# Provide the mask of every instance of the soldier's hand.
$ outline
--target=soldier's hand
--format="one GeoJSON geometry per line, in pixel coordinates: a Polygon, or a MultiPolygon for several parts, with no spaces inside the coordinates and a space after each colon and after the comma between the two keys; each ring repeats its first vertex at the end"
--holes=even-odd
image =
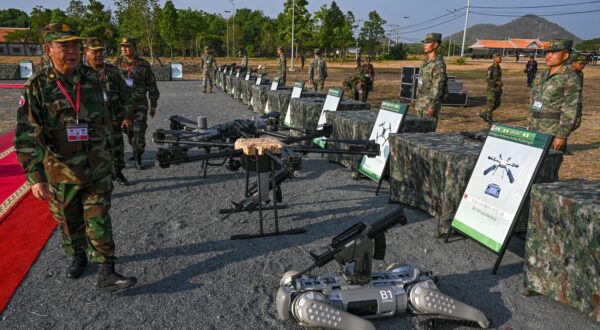
{"type": "Polygon", "coordinates": [[[129,119],[124,119],[121,125],[122,130],[124,128],[128,130],[131,129],[132,125],[132,121],[129,119]]]}
{"type": "Polygon", "coordinates": [[[47,183],[40,182],[35,184],[31,187],[32,192],[34,196],[35,197],[41,200],[45,200],[48,198],[49,194],[47,183]]]}
{"type": "Polygon", "coordinates": [[[432,108],[428,108],[427,111],[427,115],[429,118],[433,118],[435,114],[435,110],[432,108]]]}
{"type": "Polygon", "coordinates": [[[152,119],[153,117],[154,119],[154,117],[156,113],[156,107],[151,107],[149,113],[152,119]]]}
{"type": "Polygon", "coordinates": [[[555,137],[553,141],[553,149],[557,151],[563,151],[566,145],[566,139],[561,138],[557,138],[555,137]]]}

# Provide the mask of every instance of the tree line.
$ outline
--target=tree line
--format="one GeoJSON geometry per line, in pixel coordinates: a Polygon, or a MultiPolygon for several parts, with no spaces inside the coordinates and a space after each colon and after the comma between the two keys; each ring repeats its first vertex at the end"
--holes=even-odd
{"type": "MultiPolygon", "coordinates": [[[[292,46],[292,19],[294,23],[294,53],[304,53],[319,47],[328,58],[347,55],[348,49],[359,47],[362,53],[373,55],[383,53],[387,47],[379,42],[385,34],[384,26],[387,22],[375,11],[371,11],[362,26],[351,11],[344,12],[334,0],[313,13],[307,10],[308,0],[285,0],[283,11],[274,18],[266,16],[261,10],[239,9],[227,16],[189,8],[176,8],[171,0],[166,1],[161,8],[157,0],[114,0],[115,11],[108,10],[99,0],[80,1],[71,0],[66,10],[45,8],[41,6],[35,6],[29,14],[14,8],[0,10],[0,21],[4,27],[29,27],[29,30],[19,30],[6,35],[7,40],[22,42],[33,47],[41,42],[39,32],[43,26],[51,22],[62,21],[77,29],[83,37],[98,37],[106,43],[108,53],[117,52],[119,36],[133,36],[139,38],[138,48],[149,56],[175,56],[192,57],[200,55],[204,46],[210,47],[218,56],[237,55],[238,50],[243,49],[252,57],[266,57],[275,56],[276,47],[281,46],[289,53],[292,46]]],[[[388,56],[400,59],[406,57],[406,46],[397,44],[392,51],[387,49],[388,56]]]]}

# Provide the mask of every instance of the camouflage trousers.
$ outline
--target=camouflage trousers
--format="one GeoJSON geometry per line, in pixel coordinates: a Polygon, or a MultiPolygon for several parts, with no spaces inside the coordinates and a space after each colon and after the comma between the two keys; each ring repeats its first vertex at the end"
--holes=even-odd
{"type": "Polygon", "coordinates": [[[324,80],[314,80],[314,91],[318,91],[323,92],[324,90],[324,80]]]}
{"type": "Polygon", "coordinates": [[[486,114],[490,116],[490,118],[492,114],[501,104],[501,99],[502,91],[487,91],[486,95],[487,105],[486,114]]]}
{"type": "Polygon", "coordinates": [[[128,142],[132,147],[134,152],[144,152],[145,146],[146,145],[145,138],[145,134],[148,127],[147,122],[148,113],[148,109],[147,105],[143,104],[134,105],[133,118],[132,122],[134,128],[127,130],[128,142]]]}
{"type": "Polygon", "coordinates": [[[119,171],[125,168],[124,155],[124,145],[123,132],[121,126],[122,121],[118,120],[113,120],[113,148],[114,148],[112,153],[113,157],[113,167],[115,171],[119,171]]]}
{"type": "MultiPolygon", "coordinates": [[[[425,97],[417,97],[416,101],[415,102],[415,109],[417,113],[418,117],[425,118],[429,118],[427,111],[428,109],[429,100],[425,97]]],[[[438,119],[438,118],[441,108],[441,103],[439,102],[433,106],[434,110],[434,115],[432,119],[433,119],[435,123],[434,128],[435,126],[434,132],[437,127],[438,119]]]]}
{"type": "Polygon", "coordinates": [[[207,90],[207,86],[209,86],[210,90],[212,91],[214,79],[214,74],[212,70],[205,70],[203,73],[203,90],[205,91],[207,90]]]}
{"type": "Polygon", "coordinates": [[[89,260],[95,263],[113,263],[116,259],[114,255],[115,248],[113,237],[111,219],[109,213],[111,205],[112,179],[110,175],[99,180],[85,184],[49,184],[49,190],[50,194],[49,203],[50,210],[62,231],[64,247],[67,254],[72,256],[87,253],[89,260]]]}

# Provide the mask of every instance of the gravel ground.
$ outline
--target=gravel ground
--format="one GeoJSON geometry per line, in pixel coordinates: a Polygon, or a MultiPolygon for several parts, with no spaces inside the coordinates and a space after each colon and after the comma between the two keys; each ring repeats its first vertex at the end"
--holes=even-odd
{"type": "MultiPolygon", "coordinates": [[[[383,195],[373,196],[377,184],[368,180],[352,181],[347,170],[318,157],[310,157],[304,161],[304,177],[286,182],[283,186],[284,199],[290,207],[280,212],[281,229],[300,226],[308,230],[306,234],[235,241],[228,240],[231,234],[257,232],[258,214],[240,213],[221,221],[217,210],[243,197],[243,173],[229,173],[225,168],[210,168],[207,180],[198,176],[199,164],[186,164],[166,169],[153,167],[153,158],[157,145],[149,142],[144,158],[147,169],[139,172],[130,166],[123,173],[133,182],[130,187],[115,187],[112,212],[118,259],[117,269],[124,274],[138,276],[139,284],[128,291],[117,295],[99,293],[96,289],[96,266],[89,266],[82,278],[76,281],[66,280],[64,270],[68,262],[60,246],[60,234],[55,232],[1,316],[0,329],[79,328],[93,329],[116,328],[300,329],[293,323],[282,323],[276,319],[275,294],[280,277],[286,270],[303,268],[311,261],[307,252],[328,243],[331,237],[358,221],[372,222],[400,205],[389,203],[385,183],[383,195]]],[[[505,329],[595,329],[600,327],[573,309],[542,296],[523,298],[523,260],[511,251],[507,252],[497,276],[489,274],[496,256],[471,240],[459,240],[446,244],[435,236],[435,221],[423,212],[406,207],[407,225],[397,226],[388,232],[386,262],[375,261],[374,268],[379,271],[394,262],[414,262],[440,277],[439,287],[443,292],[483,310],[497,328],[505,329]]],[[[157,117],[149,121],[148,138],[154,129],[167,127],[169,115],[178,114],[194,118],[198,115],[208,115],[210,125],[238,118],[249,118],[253,115],[241,103],[218,91],[213,94],[201,94],[199,81],[160,83],[161,96],[157,117]]],[[[411,323],[405,316],[374,321],[377,329],[411,329],[411,323]]],[[[18,91],[0,90],[0,110],[5,113],[16,104],[18,91]]],[[[315,274],[326,274],[336,270],[335,264],[330,264],[315,274]]],[[[512,250],[523,250],[518,240],[512,250]]],[[[272,216],[268,214],[266,224],[272,226],[272,216]]],[[[132,150],[126,149],[126,158],[132,150]]]]}

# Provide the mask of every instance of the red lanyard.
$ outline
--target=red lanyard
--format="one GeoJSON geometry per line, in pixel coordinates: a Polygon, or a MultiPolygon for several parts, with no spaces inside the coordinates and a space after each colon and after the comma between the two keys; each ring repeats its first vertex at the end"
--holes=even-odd
{"type": "Polygon", "coordinates": [[[131,73],[135,66],[135,65],[136,64],[132,63],[131,67],[127,64],[129,63],[125,63],[125,66],[128,72],[128,77],[131,77],[131,73]]]}
{"type": "Polygon", "coordinates": [[[78,125],[78,121],[79,117],[80,105],[80,87],[81,81],[78,81],[76,87],[76,104],[73,100],[70,95],[66,90],[60,80],[56,80],[56,82],[59,88],[67,100],[74,109],[76,113],[76,120],[78,125]]]}
{"type": "Polygon", "coordinates": [[[105,63],[103,63],[103,67],[102,71],[99,76],[99,80],[102,81],[103,81],[105,70],[105,63]]]}

